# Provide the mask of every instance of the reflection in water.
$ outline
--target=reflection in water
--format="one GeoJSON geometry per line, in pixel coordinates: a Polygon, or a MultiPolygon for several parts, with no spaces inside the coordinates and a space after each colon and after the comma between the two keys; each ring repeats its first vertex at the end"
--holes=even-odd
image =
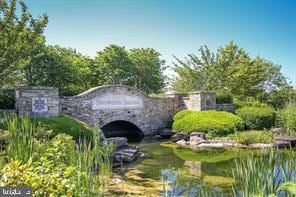
{"type": "MultiPolygon", "coordinates": [[[[176,147],[172,148],[171,144],[165,143],[166,148],[162,146],[164,143],[153,139],[145,137],[144,140],[139,143],[133,144],[139,146],[140,150],[144,153],[144,156],[139,158],[136,162],[130,164],[117,170],[125,173],[122,177],[127,188],[131,191],[135,190],[139,193],[146,194],[151,192],[151,196],[157,196],[161,195],[165,196],[232,196],[232,186],[234,182],[232,171],[235,166],[235,158],[245,158],[252,153],[256,157],[262,154],[258,151],[241,149],[206,150],[198,152],[194,152],[188,149],[180,149],[176,147]]],[[[119,183],[115,189],[113,186],[113,191],[123,190],[117,187],[121,184],[119,183]]],[[[132,196],[134,194],[129,193],[126,188],[125,194],[132,196]]],[[[284,155],[281,159],[285,159],[284,155]]],[[[282,162],[283,160],[278,161],[282,162]]]]}

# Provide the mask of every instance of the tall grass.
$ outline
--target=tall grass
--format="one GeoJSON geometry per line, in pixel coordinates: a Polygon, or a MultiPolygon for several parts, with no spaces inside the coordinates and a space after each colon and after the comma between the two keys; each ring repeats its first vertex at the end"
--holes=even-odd
{"type": "Polygon", "coordinates": [[[234,177],[236,181],[236,184],[233,188],[233,192],[235,196],[243,196],[245,197],[258,195],[263,196],[267,196],[271,194],[289,196],[285,192],[279,190],[280,185],[288,181],[295,182],[296,178],[296,155],[295,151],[291,150],[285,150],[284,152],[280,152],[280,150],[268,149],[263,149],[259,156],[252,153],[245,159],[239,158],[235,160],[235,167],[232,172],[234,177]]]}
{"type": "Polygon", "coordinates": [[[7,125],[8,135],[9,133],[8,138],[9,143],[7,149],[7,155],[10,161],[14,160],[18,160],[23,162],[27,162],[30,157],[32,157],[35,151],[35,144],[34,135],[36,132],[36,128],[33,123],[32,123],[28,117],[24,117],[20,118],[15,113],[11,115],[5,117],[5,121],[7,125]]]}
{"type": "Polygon", "coordinates": [[[110,180],[109,181],[112,171],[112,160],[111,154],[114,150],[114,146],[110,145],[101,145],[100,133],[101,131],[95,126],[93,133],[93,140],[89,141],[84,137],[80,137],[76,146],[76,150],[72,153],[71,158],[72,162],[78,166],[77,183],[77,190],[79,196],[93,196],[104,193],[105,190],[108,185],[110,180]]]}

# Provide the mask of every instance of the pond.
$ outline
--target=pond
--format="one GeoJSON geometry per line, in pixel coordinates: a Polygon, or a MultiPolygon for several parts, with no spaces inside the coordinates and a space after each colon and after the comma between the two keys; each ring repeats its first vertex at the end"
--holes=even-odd
{"type": "MultiPolygon", "coordinates": [[[[196,152],[189,149],[184,149],[176,148],[176,145],[167,141],[161,141],[145,137],[141,142],[132,144],[139,147],[142,155],[138,160],[126,166],[116,169],[116,173],[121,181],[111,187],[113,194],[122,195],[134,195],[149,194],[149,196],[198,196],[209,192],[208,196],[232,196],[234,181],[232,169],[235,168],[235,158],[245,158],[250,154],[261,154],[259,150],[236,149],[209,149],[196,152]]],[[[293,172],[295,177],[295,169],[293,172]]]]}

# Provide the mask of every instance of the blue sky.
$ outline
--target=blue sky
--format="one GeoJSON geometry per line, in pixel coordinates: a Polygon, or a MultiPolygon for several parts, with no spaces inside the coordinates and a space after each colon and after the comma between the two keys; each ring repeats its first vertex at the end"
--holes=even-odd
{"type": "Polygon", "coordinates": [[[277,64],[282,65],[282,71],[296,86],[296,1],[233,1],[198,1],[164,0],[138,1],[134,0],[124,1],[74,0],[24,0],[34,17],[46,12],[49,16],[49,22],[45,32],[48,44],[58,44],[62,46],[75,48],[81,53],[93,56],[100,50],[111,43],[122,45],[127,48],[152,47],[159,51],[169,65],[173,59],[172,55],[182,58],[190,53],[198,53],[199,46],[207,44],[212,51],[228,43],[232,40],[249,52],[251,56],[259,55],[277,64]]]}

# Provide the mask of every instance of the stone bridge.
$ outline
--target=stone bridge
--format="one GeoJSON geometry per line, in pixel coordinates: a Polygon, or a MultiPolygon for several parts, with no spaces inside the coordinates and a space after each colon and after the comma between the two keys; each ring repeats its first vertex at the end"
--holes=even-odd
{"type": "Polygon", "coordinates": [[[60,97],[57,88],[49,87],[24,87],[16,89],[16,110],[21,115],[38,116],[49,117],[56,116],[60,114],[65,114],[73,117],[92,125],[98,124],[102,129],[107,137],[120,136],[124,136],[130,134],[135,134],[152,135],[156,133],[158,129],[166,126],[169,119],[177,112],[184,109],[201,110],[216,109],[216,104],[215,93],[211,92],[193,92],[188,95],[176,94],[167,95],[162,98],[154,97],[150,97],[146,95],[141,91],[135,88],[121,85],[107,85],[93,88],[76,96],[64,97],[60,97]]]}

